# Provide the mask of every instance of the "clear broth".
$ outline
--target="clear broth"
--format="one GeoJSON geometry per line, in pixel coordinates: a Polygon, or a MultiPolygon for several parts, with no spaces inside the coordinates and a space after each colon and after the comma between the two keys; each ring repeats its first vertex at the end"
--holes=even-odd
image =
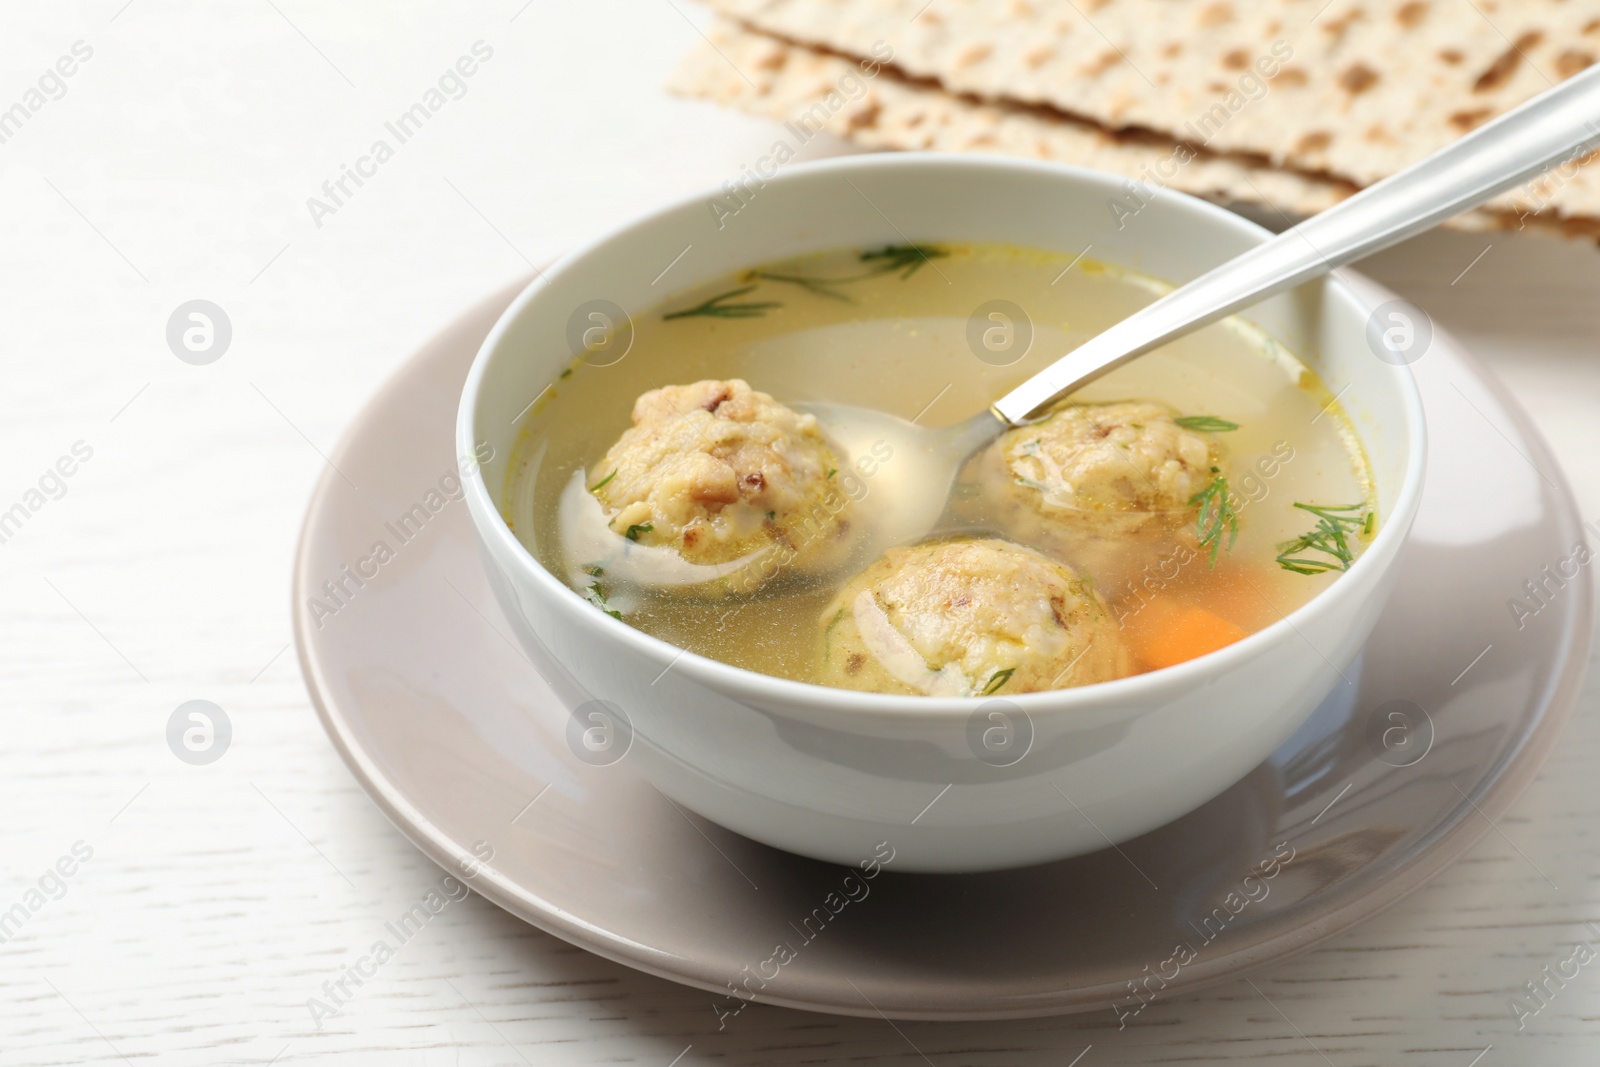
{"type": "MultiPolygon", "coordinates": [[[[508,472],[504,516],[527,548],[555,575],[574,575],[581,562],[562,558],[557,502],[574,472],[597,462],[629,424],[634,400],[647,390],[709,378],[740,378],[783,402],[832,401],[877,408],[932,427],[960,422],[1089,338],[1157,298],[1170,287],[1130,271],[1040,250],[988,244],[939,245],[940,256],[910,270],[886,272],[832,287],[846,299],[748,271],[689,290],[633,317],[633,342],[624,359],[603,367],[577,359],[528,414],[508,472]],[[1034,335],[1025,357],[1002,367],[978,358],[968,339],[972,310],[997,298],[1026,309],[1034,335]],[[662,317],[753,283],[757,288],[736,300],[780,304],[750,318],[662,317]]],[[[1375,506],[1365,457],[1347,418],[1311,370],[1266,334],[1234,318],[1187,336],[1126,365],[1080,391],[1074,401],[1151,400],[1239,424],[1219,437],[1227,448],[1225,471],[1238,506],[1239,533],[1212,567],[1206,554],[1184,553],[1178,543],[1142,547],[1139,554],[1089,571],[1096,587],[1127,629],[1149,624],[1154,603],[1198,603],[1248,633],[1261,629],[1304,604],[1340,573],[1293,573],[1275,563],[1281,544],[1312,529],[1317,519],[1293,503],[1375,506]]],[[[628,624],[692,652],[769,675],[815,681],[819,615],[852,571],[822,585],[780,582],[748,596],[713,598],[619,590],[609,600],[628,624]]],[[[763,266],[760,272],[810,278],[860,276],[862,249],[846,249],[763,266]]],[[[1082,571],[1085,564],[1034,545],[1082,571]]],[[[871,492],[854,507],[871,508],[871,492]]]]}

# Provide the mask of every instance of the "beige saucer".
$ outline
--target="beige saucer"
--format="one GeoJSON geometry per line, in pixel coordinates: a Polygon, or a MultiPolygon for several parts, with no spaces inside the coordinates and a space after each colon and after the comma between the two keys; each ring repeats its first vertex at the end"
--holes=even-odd
{"type": "MultiPolygon", "coordinates": [[[[1509,805],[1550,749],[1577,693],[1589,644],[1590,584],[1586,568],[1564,581],[1556,574],[1585,535],[1554,459],[1522,411],[1453,340],[1439,332],[1414,368],[1424,391],[1431,438],[1428,487],[1392,601],[1350,678],[1271,759],[1206,807],[1118,849],[1033,868],[960,877],[895,873],[892,861],[873,879],[773,850],[690,816],[631,773],[628,758],[603,766],[580,760],[569,742],[569,716],[517,647],[485,581],[454,474],[452,432],[460,386],[479,343],[514,290],[478,305],[405,364],[353,424],[310,503],[294,576],[294,610],[302,670],[330,737],[366,791],[420,849],[500,906],[559,937],[636,968],[706,989],[718,1012],[737,1013],[745,998],[826,1012],[928,1019],[1024,1017],[1095,1010],[1122,1015],[1301,950],[1389,906],[1459,856],[1509,805]],[[1531,580],[1546,590],[1515,613],[1507,603],[1531,580]]],[[[1371,286],[1373,305],[1391,296],[1371,286]]]]}

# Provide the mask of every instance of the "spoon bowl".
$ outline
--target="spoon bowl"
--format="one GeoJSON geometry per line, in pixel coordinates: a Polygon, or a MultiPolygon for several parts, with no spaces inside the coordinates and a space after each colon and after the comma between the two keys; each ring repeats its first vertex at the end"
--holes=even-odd
{"type": "Polygon", "coordinates": [[[580,469],[568,481],[559,499],[559,528],[565,557],[572,571],[568,578],[579,588],[591,584],[591,579],[604,577],[608,584],[620,583],[646,588],[691,588],[727,578],[761,563],[773,549],[769,546],[723,564],[708,565],[691,563],[673,548],[640,544],[613,529],[601,503],[587,487],[585,473],[580,469]]]}
{"type": "Polygon", "coordinates": [[[814,416],[842,459],[853,466],[860,476],[860,487],[855,493],[864,543],[855,554],[870,559],[891,547],[925,537],[935,530],[947,507],[951,485],[965,460],[1008,427],[988,408],[951,427],[927,428],[885,412],[853,405],[817,402],[794,404],[795,409],[814,416]]]}

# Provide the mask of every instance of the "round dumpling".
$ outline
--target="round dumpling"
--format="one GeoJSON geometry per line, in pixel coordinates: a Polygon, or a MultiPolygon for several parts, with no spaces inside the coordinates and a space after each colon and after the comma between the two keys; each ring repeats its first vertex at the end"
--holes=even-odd
{"type": "Polygon", "coordinates": [[[995,527],[1008,536],[1068,558],[1098,575],[1104,564],[1130,558],[1128,540],[1193,542],[1199,505],[1196,499],[1224,469],[1223,449],[1212,435],[1180,425],[1176,411],[1150,400],[1096,404],[1069,404],[1058,408],[1044,420],[1006,432],[970,462],[958,491],[958,509],[971,520],[995,527]]]}
{"type": "Polygon", "coordinates": [[[884,693],[941,696],[1005,695],[1083,685],[1126,676],[1134,665],[1107,604],[1073,570],[1030,549],[997,539],[943,541],[891,550],[843,588],[821,615],[822,644],[820,682],[838,687],[884,693]]]}
{"type": "Polygon", "coordinates": [[[1060,408],[1042,422],[1009,430],[992,447],[993,461],[1004,469],[999,483],[1048,519],[1105,531],[1135,532],[1143,526],[1191,520],[1195,512],[1194,498],[1212,482],[1220,466],[1218,446],[1203,433],[1178,425],[1176,411],[1155,402],[1132,401],[1106,404],[1073,404],[1060,408]]]}
{"type": "Polygon", "coordinates": [[[812,415],[798,413],[737,378],[663,387],[642,394],[635,403],[630,426],[589,474],[589,485],[604,510],[610,530],[642,545],[672,548],[688,563],[716,566],[751,556],[755,561],[736,584],[753,585],[785,568],[811,573],[837,566],[848,551],[851,499],[838,487],[838,459],[812,415]]]}

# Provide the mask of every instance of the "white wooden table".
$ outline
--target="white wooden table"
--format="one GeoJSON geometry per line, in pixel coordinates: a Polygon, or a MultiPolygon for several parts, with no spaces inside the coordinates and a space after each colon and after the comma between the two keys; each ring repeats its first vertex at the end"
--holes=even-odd
{"type": "MultiPolygon", "coordinates": [[[[1507,1000],[1600,922],[1599,695],[1591,684],[1558,752],[1513,811],[1457,867],[1383,917],[1253,979],[1162,1003],[1121,1034],[1107,1017],[994,1024],[887,1024],[754,1007],[719,1034],[708,995],[628,971],[525,926],[476,897],[451,905],[319,1030],[306,1004],[439,876],[359,791],[320,732],[289,650],[287,578],[304,500],[347,421],[410,349],[469,303],[595,231],[672,196],[729,179],[773,140],[766,125],[668,98],[658,88],[702,16],[674,0],[317,5],[305,0],[89,0],[0,13],[0,111],[22,101],[29,115],[0,144],[0,512],[23,505],[0,547],[0,932],[0,1064],[322,1062],[448,1064],[737,1063],[1103,1064],[1261,1060],[1301,1064],[1594,1064],[1600,1045],[1600,960],[1581,969],[1519,1033],[1507,1000]],[[232,323],[231,346],[209,366],[180,362],[164,337],[173,309],[196,297],[219,304],[232,323]],[[174,708],[197,698],[225,708],[233,734],[223,758],[200,767],[175,759],[165,735],[174,708]],[[472,77],[384,162],[360,163],[376,139],[481,41],[472,77]],[[34,98],[41,74],[82,40],[93,53],[34,98]],[[369,173],[334,204],[322,190],[347,164],[369,173]]],[[[1546,239],[1448,234],[1421,239],[1371,262],[1370,272],[1428,308],[1498,370],[1546,429],[1589,517],[1600,517],[1600,251],[1546,239]]]]}

